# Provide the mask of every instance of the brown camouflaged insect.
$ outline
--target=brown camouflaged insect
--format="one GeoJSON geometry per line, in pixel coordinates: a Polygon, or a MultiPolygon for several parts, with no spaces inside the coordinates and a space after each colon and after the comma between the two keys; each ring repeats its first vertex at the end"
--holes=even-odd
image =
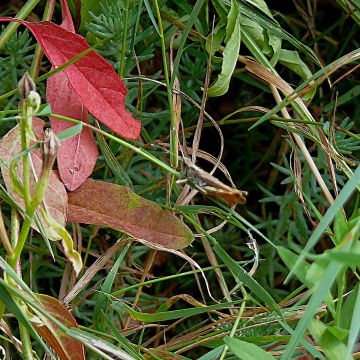
{"type": "Polygon", "coordinates": [[[234,206],[237,204],[245,204],[248,193],[244,191],[233,188],[225,184],[199,167],[192,163],[190,159],[184,156],[183,161],[187,168],[185,176],[187,178],[180,180],[176,181],[179,183],[188,182],[197,190],[201,193],[207,196],[211,196],[216,198],[223,202],[229,206],[234,206]]]}

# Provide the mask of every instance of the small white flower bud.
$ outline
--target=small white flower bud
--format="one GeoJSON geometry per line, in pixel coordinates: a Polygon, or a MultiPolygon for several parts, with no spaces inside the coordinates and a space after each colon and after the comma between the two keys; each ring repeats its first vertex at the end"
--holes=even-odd
{"type": "Polygon", "coordinates": [[[30,91],[26,101],[28,106],[32,107],[35,114],[39,109],[41,104],[41,99],[39,94],[35,91],[30,91]]]}

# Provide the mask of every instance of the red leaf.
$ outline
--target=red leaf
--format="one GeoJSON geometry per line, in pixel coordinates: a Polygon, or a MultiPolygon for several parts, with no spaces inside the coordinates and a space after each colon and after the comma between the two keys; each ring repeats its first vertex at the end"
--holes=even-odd
{"type": "MultiPolygon", "coordinates": [[[[91,174],[95,165],[98,155],[98,150],[92,133],[89,128],[84,127],[80,134],[63,141],[57,156],[57,160],[60,176],[64,184],[70,191],[74,190],[84,182],[91,174]]],[[[65,116],[77,119],[82,121],[88,123],[88,114],[77,94],[69,87],[68,79],[64,73],[60,72],[49,78],[47,84],[47,101],[52,105],[52,112],[65,116]]],[[[50,118],[52,128],[57,133],[74,125],[72,123],[54,118],[50,118]]]]}
{"type": "MultiPolygon", "coordinates": [[[[65,140],[59,150],[57,157],[58,168],[60,176],[64,184],[70,191],[74,190],[84,182],[91,174],[96,163],[98,152],[96,144],[90,128],[84,127],[81,133],[69,139],[65,140]]],[[[69,84],[68,78],[63,70],[62,71],[48,78],[46,90],[47,102],[52,106],[52,112],[88,123],[89,122],[87,110],[85,109],[82,101],[69,84]]],[[[69,9],[65,1],[62,1],[63,17],[63,21],[61,27],[69,31],[74,32],[74,28],[69,9]]],[[[74,125],[70,122],[50,117],[51,125],[56,134],[74,125]]]]}
{"type": "MultiPolygon", "coordinates": [[[[84,105],[90,113],[116,133],[121,136],[128,139],[136,139],[140,133],[141,123],[133,118],[131,114],[125,109],[125,96],[127,91],[121,80],[112,67],[107,61],[95,52],[91,51],[75,63],[67,67],[63,70],[68,78],[69,83],[81,99],[84,105]]],[[[0,21],[17,21],[29,28],[43,49],[46,55],[54,67],[59,66],[88,49],[89,46],[83,37],[68,31],[55,24],[48,22],[33,23],[13,18],[1,17],[0,21]]]]}
{"type": "MultiPolygon", "coordinates": [[[[48,209],[50,214],[60,225],[65,226],[66,222],[67,194],[64,186],[56,173],[53,170],[50,175],[49,185],[45,195],[44,202],[48,209]]],[[[21,142],[19,125],[10,130],[0,141],[0,160],[3,162],[7,162],[21,152],[21,142]]],[[[2,165],[1,169],[4,181],[9,193],[17,204],[24,208],[24,204],[23,200],[12,187],[10,177],[8,166],[2,165]]],[[[44,134],[43,129],[44,123],[41,119],[33,118],[33,124],[32,128],[38,139],[42,139],[44,134]]],[[[37,178],[41,172],[42,161],[37,153],[32,153],[31,157],[37,178]]],[[[18,163],[17,172],[19,179],[22,179],[22,162],[20,158],[18,163]]],[[[31,180],[31,189],[33,190],[35,186],[35,177],[32,173],[31,180]]],[[[47,223],[43,221],[44,228],[47,228],[47,223]]],[[[39,215],[40,219],[42,219],[41,213],[39,215]]],[[[34,222],[32,226],[36,229],[34,222]]]]}
{"type": "MultiPolygon", "coordinates": [[[[54,323],[44,317],[45,325],[41,326],[35,326],[36,330],[39,334],[54,350],[61,360],[85,360],[85,350],[83,345],[78,341],[69,336],[65,335],[54,323]]],[[[74,327],[78,327],[78,324],[69,311],[68,309],[55,298],[41,294],[37,294],[38,297],[44,309],[51,315],[68,328],[74,327]]]]}
{"type": "Polygon", "coordinates": [[[62,28],[67,30],[72,33],[75,33],[75,28],[72,20],[71,13],[66,0],[60,0],[62,9],[62,15],[63,21],[61,25],[62,28]]]}
{"type": "Polygon", "coordinates": [[[171,249],[179,249],[187,246],[193,241],[193,235],[189,228],[169,211],[157,204],[141,197],[124,186],[98,181],[87,179],[80,188],[69,194],[69,201],[67,217],[69,221],[117,228],[138,238],[143,239],[154,244],[158,244],[171,249]]]}

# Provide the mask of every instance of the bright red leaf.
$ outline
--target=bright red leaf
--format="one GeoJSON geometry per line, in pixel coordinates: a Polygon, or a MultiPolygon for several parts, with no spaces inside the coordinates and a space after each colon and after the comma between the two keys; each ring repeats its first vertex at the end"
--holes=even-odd
{"type": "MultiPolygon", "coordinates": [[[[70,85],[81,99],[84,105],[92,115],[107,126],[116,133],[121,136],[128,139],[136,139],[140,135],[141,123],[133,118],[131,114],[125,109],[125,96],[127,91],[121,80],[108,62],[94,51],[91,51],[77,61],[64,69],[70,85]]],[[[83,37],[72,33],[51,22],[43,22],[33,23],[13,18],[0,17],[0,21],[16,21],[28,27],[35,37],[43,49],[46,55],[54,67],[58,67],[83,52],[90,48],[83,37]]]]}
{"type": "Polygon", "coordinates": [[[180,249],[189,245],[193,240],[193,235],[190,229],[170,212],[159,205],[153,202],[143,198],[133,192],[128,187],[105,182],[88,179],[74,192],[68,194],[69,198],[67,217],[69,221],[88,224],[107,226],[119,229],[140,239],[172,249],[180,249]]]}
{"type": "MultiPolygon", "coordinates": [[[[89,128],[84,127],[81,133],[69,139],[65,140],[59,150],[57,157],[57,162],[60,176],[65,186],[71,191],[75,190],[79,186],[90,176],[96,163],[98,152],[97,147],[92,132],[89,128]]],[[[46,93],[47,101],[51,106],[53,113],[72,118],[88,123],[88,113],[81,99],[73,89],[64,70],[50,77],[47,81],[46,93]]],[[[65,1],[62,0],[63,17],[62,28],[73,33],[74,29],[69,9],[65,1]]],[[[74,125],[72,123],[62,120],[50,117],[51,125],[56,134],[74,125]]]]}
{"type": "MultiPolygon", "coordinates": [[[[58,167],[60,176],[64,184],[70,191],[74,190],[84,182],[91,174],[95,165],[98,155],[98,150],[91,130],[84,126],[81,133],[62,142],[62,145],[59,150],[57,158],[58,167]]],[[[65,116],[77,119],[82,121],[88,123],[88,114],[77,94],[69,86],[68,79],[64,73],[60,72],[49,78],[47,84],[47,101],[52,105],[52,112],[65,116]]],[[[51,125],[56,134],[74,125],[72,123],[54,118],[50,118],[51,125]]]]}

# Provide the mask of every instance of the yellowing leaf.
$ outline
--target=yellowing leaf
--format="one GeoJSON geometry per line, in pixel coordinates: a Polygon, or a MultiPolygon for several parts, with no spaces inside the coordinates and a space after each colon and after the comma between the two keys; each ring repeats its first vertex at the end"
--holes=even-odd
{"type": "Polygon", "coordinates": [[[141,197],[124,186],[88,179],[80,187],[73,192],[69,194],[69,201],[67,217],[69,221],[88,224],[93,224],[103,226],[107,226],[121,230],[137,238],[145,240],[153,244],[158,244],[170,249],[180,249],[189,245],[193,240],[193,235],[189,228],[168,210],[164,209],[159,205],[141,197]]]}

